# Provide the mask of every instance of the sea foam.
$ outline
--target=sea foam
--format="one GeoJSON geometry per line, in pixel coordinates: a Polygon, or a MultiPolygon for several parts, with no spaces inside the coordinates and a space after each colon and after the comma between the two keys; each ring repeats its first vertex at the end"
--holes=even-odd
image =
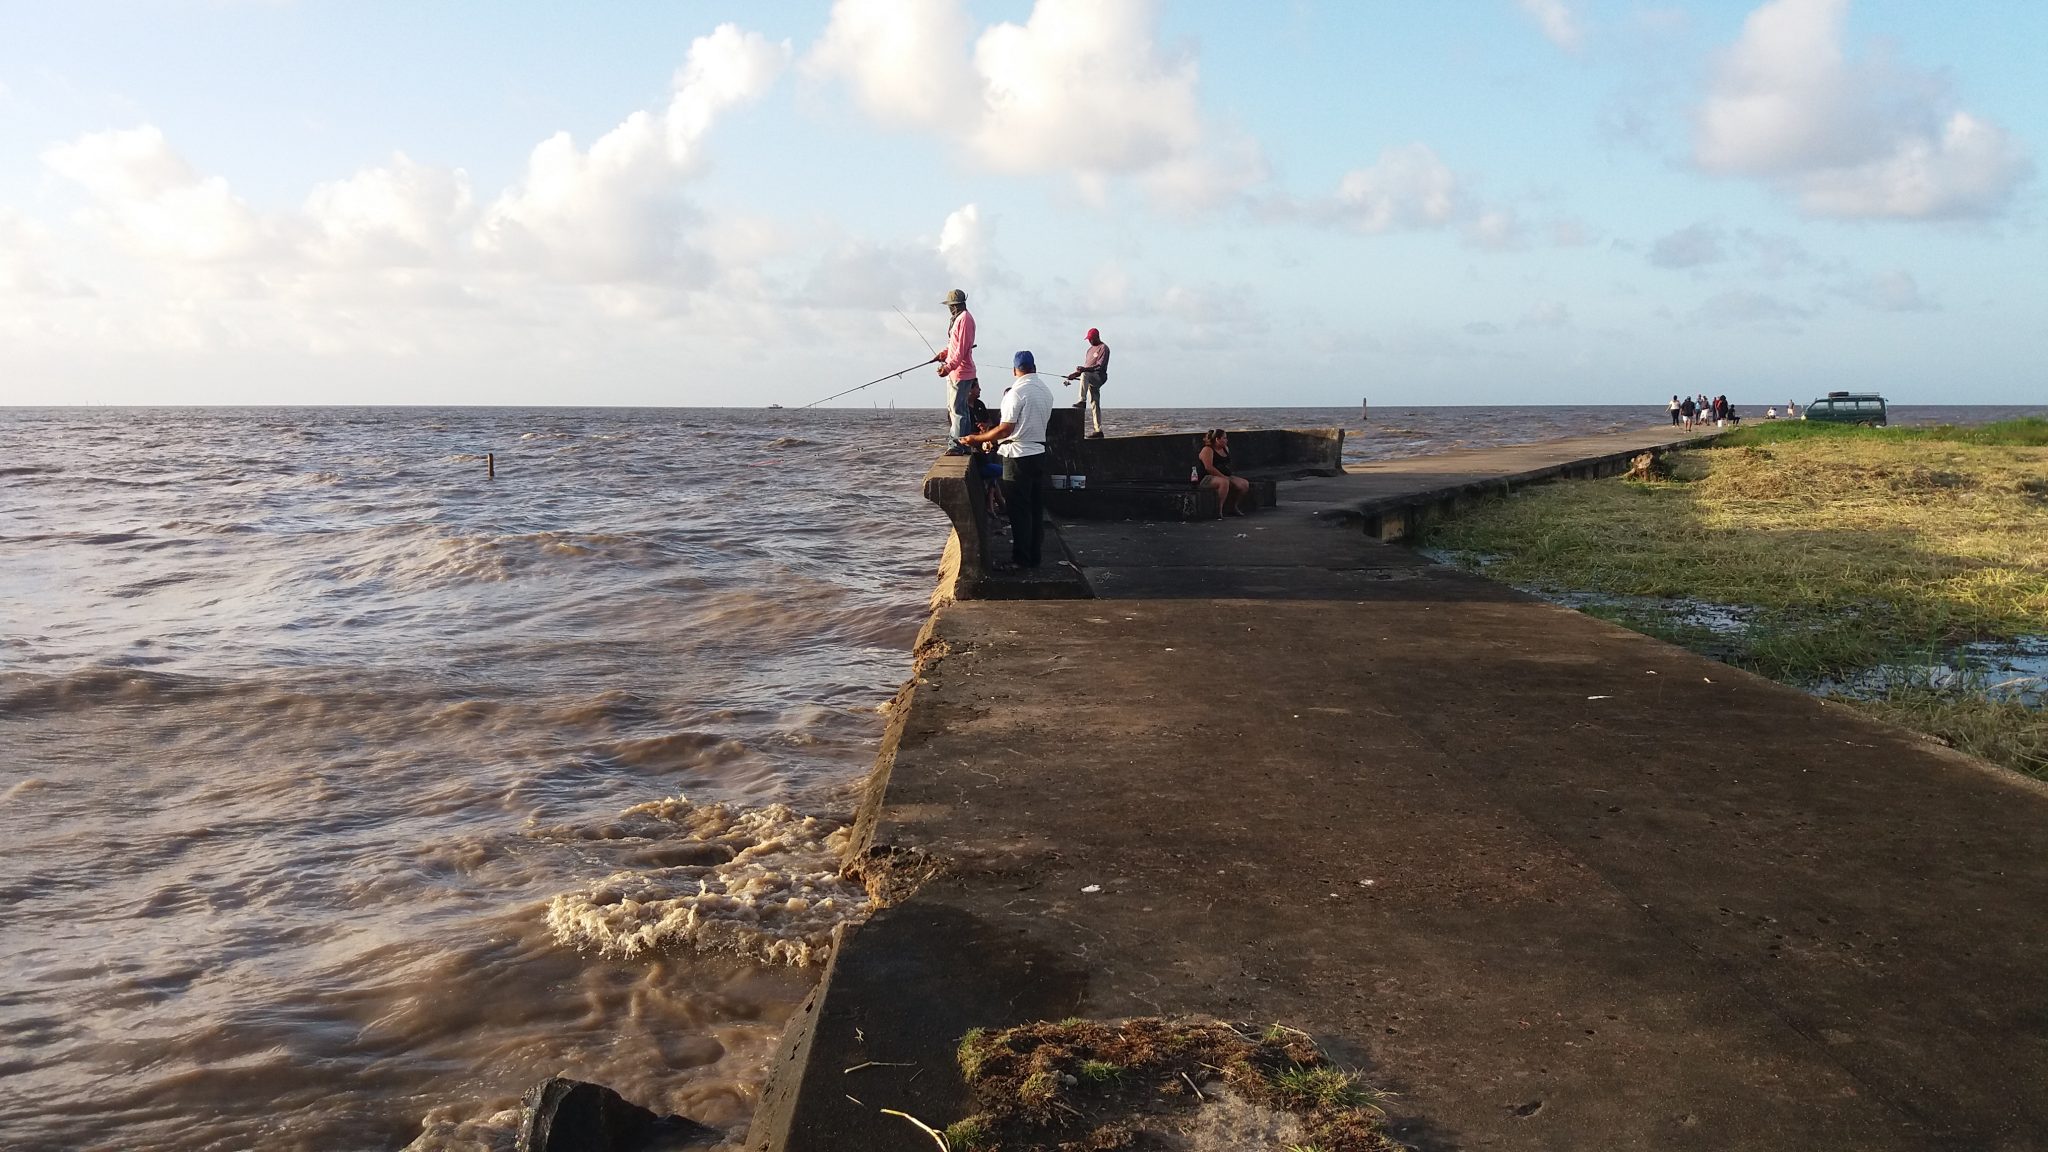
{"type": "Polygon", "coordinates": [[[604,839],[646,839],[649,857],[691,860],[674,866],[614,873],[586,891],[560,894],[549,903],[546,922],[561,943],[623,958],[670,950],[726,951],[768,963],[805,967],[828,957],[834,927],[868,914],[872,905],[862,882],[841,876],[841,861],[852,832],[843,824],[798,814],[783,804],[748,809],[721,804],[698,805],[678,796],[629,808],[604,839]]]}

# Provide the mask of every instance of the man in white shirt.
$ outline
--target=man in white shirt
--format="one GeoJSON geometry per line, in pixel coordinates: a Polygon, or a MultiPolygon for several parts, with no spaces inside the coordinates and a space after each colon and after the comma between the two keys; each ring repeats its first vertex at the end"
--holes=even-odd
{"type": "Polygon", "coordinates": [[[1038,374],[1031,351],[1018,351],[1013,358],[1013,382],[1001,399],[1001,421],[994,428],[962,438],[960,443],[973,447],[993,442],[1003,462],[1003,487],[1011,521],[1012,559],[1018,567],[1035,568],[1041,563],[1043,493],[1045,486],[1045,431],[1054,399],[1048,386],[1038,374]]]}

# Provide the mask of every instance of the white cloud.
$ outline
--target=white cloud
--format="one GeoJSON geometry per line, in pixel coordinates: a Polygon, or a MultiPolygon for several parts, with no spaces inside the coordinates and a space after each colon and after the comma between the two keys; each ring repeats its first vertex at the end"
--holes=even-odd
{"type": "Polygon", "coordinates": [[[1480,211],[1466,224],[1465,233],[1468,242],[1478,247],[1498,251],[1521,248],[1525,243],[1522,226],[1518,217],[1511,209],[1494,208],[1480,211]]]}
{"type": "Polygon", "coordinates": [[[671,102],[664,112],[637,111],[582,152],[567,133],[558,133],[534,148],[521,182],[501,195],[485,212],[477,235],[480,248],[514,265],[576,280],[677,279],[686,282],[703,277],[708,260],[685,245],[682,233],[691,213],[681,185],[700,165],[698,144],[720,111],[763,95],[786,64],[791,49],[728,24],[693,42],[685,64],[676,74],[671,102]]]}
{"type": "Polygon", "coordinates": [[[47,228],[11,209],[0,205],[0,292],[43,297],[77,296],[90,294],[85,286],[56,272],[53,240],[47,228]]]}
{"type": "Polygon", "coordinates": [[[1695,321],[1718,327],[1761,326],[1784,330],[1794,328],[1797,322],[1811,315],[1811,310],[1773,296],[1746,289],[1735,289],[1707,298],[1692,314],[1695,321]]]}
{"type": "Polygon", "coordinates": [[[1562,0],[1517,0],[1519,7],[1537,22],[1546,37],[1557,46],[1569,52],[1578,52],[1583,43],[1583,34],[1576,17],[1569,4],[1562,0]]]}
{"type": "Polygon", "coordinates": [[[1653,266],[1674,270],[1693,270],[1698,278],[1707,266],[1742,262],[1744,275],[1776,280],[1798,271],[1837,269],[1840,262],[1819,260],[1795,238],[1781,234],[1760,232],[1749,228],[1728,229],[1703,220],[1661,236],[1651,244],[1645,258],[1653,266]]]}
{"type": "Polygon", "coordinates": [[[1590,246],[1597,238],[1588,225],[1582,220],[1575,217],[1560,217],[1550,222],[1549,229],[1549,236],[1553,245],[1562,248],[1573,248],[1590,246]]]}
{"type": "Polygon", "coordinates": [[[1125,313],[1133,307],[1135,287],[1129,270],[1119,263],[1105,263],[1093,271],[1083,294],[1084,308],[1088,312],[1108,315],[1125,313]]]}
{"type": "Polygon", "coordinates": [[[1707,172],[1760,178],[1792,195],[1804,213],[1825,217],[1911,219],[1977,217],[1998,214],[2033,168],[2004,129],[1969,113],[1951,109],[1939,79],[1879,60],[1849,60],[1841,44],[1849,0],[1772,0],[1750,13],[1739,39],[1719,59],[1710,92],[1695,116],[1694,159],[1707,172]]]}
{"type": "Polygon", "coordinates": [[[948,270],[957,280],[980,283],[993,271],[987,234],[977,204],[968,204],[948,215],[941,229],[937,249],[948,270]]]}
{"type": "Polygon", "coordinates": [[[1464,182],[1428,145],[1418,142],[1383,149],[1372,164],[1345,173],[1333,196],[1302,201],[1280,196],[1266,205],[1272,214],[1349,228],[1368,235],[1458,228],[1472,246],[1498,251],[1523,247],[1526,239],[1523,224],[1513,209],[1479,203],[1468,191],[1464,182]]]}
{"type": "Polygon", "coordinates": [[[1266,179],[1268,167],[1256,141],[1210,122],[1200,108],[1198,66],[1192,57],[1175,57],[1157,45],[1153,0],[1037,0],[1024,24],[998,23],[974,36],[971,58],[962,52],[974,29],[958,0],[837,0],[827,30],[805,59],[804,70],[814,78],[846,80],[864,111],[884,122],[937,132],[954,140],[978,165],[1000,173],[1070,175],[1090,196],[1103,196],[1111,179],[1135,179],[1164,204],[1193,207],[1213,205],[1266,179]]]}
{"type": "Polygon", "coordinates": [[[375,266],[413,266],[430,264],[450,257],[474,215],[475,202],[466,172],[421,166],[399,152],[387,167],[366,169],[346,179],[316,186],[305,202],[304,213],[311,230],[307,248],[318,260],[333,264],[375,266]]]}
{"type": "Polygon", "coordinates": [[[938,295],[931,287],[943,281],[945,267],[930,247],[883,244],[855,238],[826,253],[812,269],[798,298],[804,306],[819,308],[879,309],[887,316],[890,304],[902,301],[925,305],[925,312],[933,312],[938,295]]]}
{"type": "Polygon", "coordinates": [[[1727,258],[1723,245],[1723,233],[1721,229],[1705,223],[1696,223],[1661,237],[1652,244],[1647,260],[1654,266],[1672,269],[1687,269],[1720,262],[1727,258]]]}
{"type": "Polygon", "coordinates": [[[1518,326],[1524,328],[1562,329],[1571,325],[1572,317],[1568,305],[1560,301],[1550,301],[1531,308],[1519,319],[1518,326]]]}
{"type": "Polygon", "coordinates": [[[861,107],[877,120],[916,127],[941,128],[980,116],[981,87],[970,66],[968,53],[974,27],[957,0],[840,0],[833,7],[826,30],[804,59],[803,72],[817,80],[838,77],[848,80],[861,107]]]}
{"type": "Polygon", "coordinates": [[[898,241],[880,241],[864,236],[842,236],[824,248],[825,254],[809,271],[794,301],[806,307],[875,311],[887,318],[888,330],[901,334],[902,322],[890,311],[892,306],[908,307],[911,315],[944,316],[939,301],[945,288],[962,284],[977,295],[995,284],[1014,285],[1014,278],[997,262],[990,243],[990,227],[975,204],[967,204],[945,216],[935,239],[929,235],[898,241]]]}
{"type": "Polygon", "coordinates": [[[1201,349],[1233,348],[1269,331],[1270,320],[1256,293],[1249,286],[1175,282],[1168,285],[1158,298],[1158,313],[1176,323],[1177,338],[1183,346],[1201,349]]]}
{"type": "Polygon", "coordinates": [[[150,124],[133,129],[89,134],[44,152],[42,161],[52,171],[78,185],[93,203],[82,215],[135,255],[202,262],[232,261],[256,256],[268,247],[271,237],[263,221],[217,176],[202,176],[169,147],[161,131],[150,124]]]}
{"type": "Polygon", "coordinates": [[[1786,235],[1762,233],[1746,228],[1738,230],[1736,238],[1742,250],[1751,261],[1753,270],[1757,275],[1770,279],[1781,278],[1796,270],[1811,268],[1818,262],[1798,240],[1786,235]]]}
{"type": "MultiPolygon", "coordinates": [[[[535,147],[520,178],[496,195],[479,195],[467,173],[394,154],[388,161],[312,188],[295,208],[259,212],[234,193],[225,177],[197,170],[154,126],[86,135],[46,151],[43,164],[83,203],[58,243],[42,225],[0,208],[0,295],[53,297],[94,291],[66,274],[56,257],[89,271],[100,296],[90,311],[43,305],[31,316],[21,309],[6,331],[35,327],[40,356],[146,356],[158,351],[199,355],[438,358],[441,363],[499,358],[536,370],[557,355],[589,355],[618,341],[620,320],[633,320],[643,342],[657,345],[681,327],[701,324],[709,342],[730,349],[748,338],[711,320],[802,303],[805,274],[823,250],[836,265],[810,273],[819,284],[856,285],[858,261],[820,243],[792,258],[788,227],[750,218],[704,227],[686,192],[705,164],[704,139],[726,112],[770,88],[792,50],[727,25],[693,42],[662,106],[630,115],[586,150],[560,134],[535,147]],[[715,282],[722,302],[700,289],[715,282]]],[[[925,286],[944,275],[934,240],[923,239],[899,260],[925,286]]]]}
{"type": "Polygon", "coordinates": [[[1349,172],[1341,179],[1335,199],[1335,214],[1355,229],[1374,234],[1398,230],[1440,228],[1449,225],[1464,210],[1458,179],[1431,148],[1421,142],[1383,150],[1373,165],[1349,172]]]}
{"type": "Polygon", "coordinates": [[[46,167],[81,190],[89,201],[77,220],[149,269],[179,276],[178,293],[215,297],[264,293],[329,301],[399,294],[410,298],[461,301],[480,278],[496,275],[596,284],[629,282],[702,283],[712,274],[713,259],[690,244],[684,231],[695,215],[684,188],[702,166],[701,141],[722,112],[765,93],[788,63],[791,48],[727,24],[692,43],[663,110],[635,112],[584,151],[562,132],[536,146],[519,181],[481,208],[464,171],[422,165],[399,153],[389,163],[313,188],[298,212],[259,214],[233,192],[224,176],[202,174],[174,150],[156,126],[89,134],[43,153],[46,167]]]}
{"type": "Polygon", "coordinates": [[[1904,269],[1891,269],[1849,282],[1839,290],[1842,296],[1880,311],[1900,313],[1939,311],[1941,306],[1923,295],[1914,276],[1904,269]]]}

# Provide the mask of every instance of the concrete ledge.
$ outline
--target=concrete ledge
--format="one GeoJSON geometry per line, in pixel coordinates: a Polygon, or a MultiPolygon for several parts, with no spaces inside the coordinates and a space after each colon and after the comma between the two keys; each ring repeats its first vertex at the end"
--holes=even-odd
{"type": "Polygon", "coordinates": [[[1519,487],[1559,480],[1601,479],[1626,473],[1633,458],[1645,451],[1661,454],[1680,449],[1706,445],[1724,433],[1716,432],[1593,456],[1504,475],[1448,482],[1433,488],[1365,499],[1341,509],[1341,514],[1361,520],[1366,536],[1386,543],[1410,538],[1423,523],[1455,513],[1477,501],[1504,497],[1519,487]]]}
{"type": "MultiPolygon", "coordinates": [[[[1090,487],[1121,482],[1150,482],[1185,479],[1201,448],[1201,431],[1085,439],[1080,437],[1079,412],[1056,412],[1048,430],[1048,451],[1053,456],[1054,472],[1087,475],[1090,487]]],[[[1343,429],[1230,429],[1233,468],[1245,474],[1265,474],[1278,478],[1339,474],[1342,470],[1343,429]]]]}
{"type": "MultiPolygon", "coordinates": [[[[1053,490],[1048,499],[1048,509],[1055,515],[1072,519],[1185,521],[1215,518],[1218,500],[1213,490],[1184,482],[1124,482],[1094,486],[1082,491],[1053,490]]],[[[1277,505],[1278,482],[1272,477],[1251,476],[1251,495],[1256,508],[1271,508],[1277,505]]]]}
{"type": "Polygon", "coordinates": [[[1047,521],[1043,551],[1048,561],[1037,570],[1012,568],[996,561],[996,528],[988,513],[988,484],[971,465],[973,457],[943,456],[934,461],[923,480],[923,495],[946,512],[953,529],[941,567],[940,586],[934,597],[934,607],[947,600],[1086,599],[1093,594],[1056,527],[1047,521]]]}
{"type": "MultiPolygon", "coordinates": [[[[989,532],[986,482],[977,471],[969,466],[973,458],[965,456],[941,456],[933,462],[922,481],[922,495],[946,513],[953,527],[953,541],[958,563],[957,582],[972,586],[989,567],[989,532]]],[[[955,593],[967,599],[967,589],[959,588],[955,593]]]]}

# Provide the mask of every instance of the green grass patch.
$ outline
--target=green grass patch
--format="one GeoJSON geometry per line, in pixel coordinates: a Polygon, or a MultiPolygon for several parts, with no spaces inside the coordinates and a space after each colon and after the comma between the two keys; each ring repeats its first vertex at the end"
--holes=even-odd
{"type": "Polygon", "coordinates": [[[978,1073],[981,1063],[988,1051],[986,1030],[979,1028],[973,1028],[966,1032],[957,1046],[956,1060],[965,1078],[972,1080],[978,1073]]]}
{"type": "Polygon", "coordinates": [[[1855,706],[1896,724],[1933,735],[1949,746],[2043,779],[2048,779],[2048,712],[2016,701],[1993,699],[1967,691],[1907,684],[1895,686],[1882,696],[1852,702],[1855,706]]]}
{"type": "MultiPolygon", "coordinates": [[[[1676,454],[1670,480],[1561,483],[1532,488],[1428,527],[1423,543],[1508,582],[1552,594],[1593,594],[1593,613],[1783,681],[1807,687],[1882,666],[1946,663],[1968,643],[2048,635],[2048,419],[2030,418],[1981,427],[1870,429],[1789,421],[1743,428],[1708,448],[1676,454]],[[1702,626],[1688,610],[1705,605],[1739,612],[1737,625],[1702,626]]],[[[2012,767],[2040,774],[2038,713],[2020,706],[1976,708],[1965,693],[1946,692],[1952,702],[1872,703],[1871,709],[2012,767]]]]}
{"type": "Polygon", "coordinates": [[[1920,425],[1871,428],[1828,422],[1789,420],[1751,422],[1725,434],[1716,442],[1719,447],[1759,446],[1794,441],[1837,438],[1876,443],[1903,443],[1915,441],[1934,441],[1989,446],[2048,446],[2048,416],[2029,416],[1979,425],[1920,425]]]}
{"type": "Polygon", "coordinates": [[[1091,1083],[1100,1084],[1116,1080],[1122,1076],[1125,1070],[1122,1066],[1108,1061],[1085,1059],[1076,1067],[1076,1074],[1079,1080],[1091,1083]]]}
{"type": "Polygon", "coordinates": [[[1356,1075],[1329,1065],[1307,1066],[1294,1065],[1274,1071],[1270,1078],[1277,1096],[1291,1106],[1316,1109],[1359,1109],[1378,1115],[1383,1115],[1382,1096],[1364,1086],[1356,1075]]]}
{"type": "Polygon", "coordinates": [[[944,1134],[950,1147],[963,1152],[987,1145],[992,1142],[994,1135],[989,1119],[980,1115],[973,1115],[946,1126],[944,1134]]]}

